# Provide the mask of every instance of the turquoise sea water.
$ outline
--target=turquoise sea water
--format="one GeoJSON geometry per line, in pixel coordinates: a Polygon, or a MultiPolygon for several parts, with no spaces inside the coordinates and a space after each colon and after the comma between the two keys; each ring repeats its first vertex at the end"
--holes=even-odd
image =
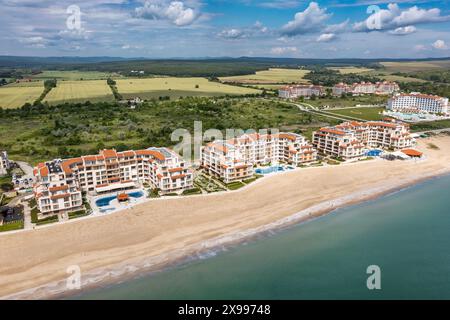
{"type": "Polygon", "coordinates": [[[87,292],[76,298],[81,299],[348,299],[431,299],[450,298],[450,177],[446,176],[426,182],[367,203],[341,209],[319,219],[295,226],[221,252],[210,258],[197,260],[160,272],[147,275],[115,285],[87,292]],[[368,291],[366,284],[367,277],[366,270],[369,265],[378,265],[381,269],[381,291],[368,291]]]}

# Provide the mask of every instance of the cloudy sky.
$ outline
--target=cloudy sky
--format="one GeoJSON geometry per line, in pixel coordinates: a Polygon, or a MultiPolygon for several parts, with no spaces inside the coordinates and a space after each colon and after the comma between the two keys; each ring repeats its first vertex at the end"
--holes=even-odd
{"type": "Polygon", "coordinates": [[[450,0],[438,1],[401,1],[393,2],[378,0],[317,1],[289,0],[38,0],[0,0],[0,42],[0,55],[45,56],[101,56],[146,57],[150,58],[246,56],[317,58],[410,58],[450,56],[450,0]]]}

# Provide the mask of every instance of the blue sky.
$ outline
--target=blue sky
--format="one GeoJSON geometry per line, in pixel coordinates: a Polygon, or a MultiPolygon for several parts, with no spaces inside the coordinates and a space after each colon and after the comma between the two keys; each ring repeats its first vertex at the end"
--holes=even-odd
{"type": "Polygon", "coordinates": [[[109,56],[157,58],[242,56],[316,58],[417,58],[450,56],[450,1],[413,1],[353,0],[345,1],[259,0],[32,0],[0,0],[1,42],[0,55],[67,56],[109,56]],[[75,24],[68,10],[71,5],[81,9],[80,25],[75,24]]]}

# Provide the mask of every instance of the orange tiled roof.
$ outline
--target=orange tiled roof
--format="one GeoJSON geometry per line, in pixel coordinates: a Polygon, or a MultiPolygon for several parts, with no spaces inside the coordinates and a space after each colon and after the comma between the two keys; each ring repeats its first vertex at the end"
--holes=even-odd
{"type": "Polygon", "coordinates": [[[50,193],[51,192],[54,192],[68,190],[69,187],[66,185],[64,185],[62,186],[53,187],[49,188],[50,193]]]}
{"type": "Polygon", "coordinates": [[[165,156],[161,153],[157,151],[151,150],[138,150],[137,152],[136,150],[136,155],[143,155],[152,156],[161,161],[163,161],[165,160],[165,156]]]}
{"type": "Polygon", "coordinates": [[[414,157],[420,157],[424,154],[423,153],[417,150],[411,149],[403,149],[405,150],[401,150],[401,152],[409,156],[414,157]]]}

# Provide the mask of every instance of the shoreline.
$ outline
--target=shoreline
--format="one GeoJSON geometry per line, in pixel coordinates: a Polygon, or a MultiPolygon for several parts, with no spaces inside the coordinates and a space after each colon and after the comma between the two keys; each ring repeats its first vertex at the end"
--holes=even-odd
{"type": "Polygon", "coordinates": [[[281,232],[286,229],[305,223],[310,223],[317,219],[328,215],[339,209],[343,209],[355,205],[367,203],[409,188],[434,179],[450,175],[450,169],[442,172],[422,177],[416,177],[410,180],[406,179],[395,186],[378,187],[320,203],[289,216],[260,227],[234,234],[230,234],[198,243],[182,250],[149,258],[136,259],[142,261],[128,261],[98,270],[93,270],[84,275],[82,285],[83,289],[70,294],[65,289],[65,280],[58,281],[0,298],[1,299],[38,299],[66,299],[75,298],[85,292],[99,288],[111,286],[140,277],[174,268],[189,262],[204,259],[205,254],[207,259],[213,257],[219,252],[231,247],[236,247],[248,241],[252,241],[256,238],[270,232],[281,232]],[[210,252],[214,253],[208,256],[210,252]]]}
{"type": "Polygon", "coordinates": [[[190,197],[165,201],[151,201],[122,212],[92,219],[83,219],[51,228],[45,228],[4,237],[11,245],[0,253],[0,260],[7,262],[0,269],[0,294],[3,299],[35,299],[75,297],[84,291],[65,292],[66,267],[79,264],[82,271],[83,290],[89,290],[99,286],[106,286],[142,275],[163,270],[187,261],[212,254],[219,249],[236,245],[265,233],[313,220],[337,209],[369,201],[430,179],[450,174],[450,136],[440,136],[421,140],[421,147],[425,150],[427,141],[440,145],[440,150],[427,149],[428,159],[421,161],[397,162],[371,161],[342,166],[317,168],[289,172],[268,177],[237,191],[204,197],[190,197]],[[300,184],[309,188],[299,188],[300,184]]]}

